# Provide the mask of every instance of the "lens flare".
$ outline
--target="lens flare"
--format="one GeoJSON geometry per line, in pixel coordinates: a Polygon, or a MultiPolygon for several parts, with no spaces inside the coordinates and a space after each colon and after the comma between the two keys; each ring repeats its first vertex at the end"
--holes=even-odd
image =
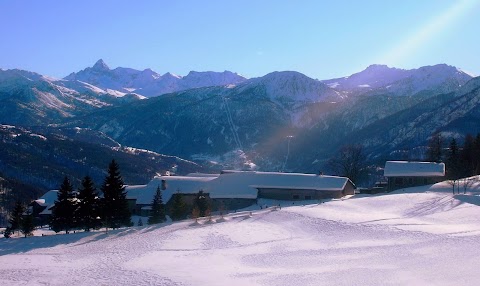
{"type": "Polygon", "coordinates": [[[436,36],[440,34],[447,27],[473,8],[476,5],[480,2],[476,0],[463,0],[461,1],[456,1],[452,6],[442,13],[434,18],[425,25],[405,39],[382,57],[376,62],[389,64],[392,65],[400,65],[409,57],[429,42],[436,36]]]}

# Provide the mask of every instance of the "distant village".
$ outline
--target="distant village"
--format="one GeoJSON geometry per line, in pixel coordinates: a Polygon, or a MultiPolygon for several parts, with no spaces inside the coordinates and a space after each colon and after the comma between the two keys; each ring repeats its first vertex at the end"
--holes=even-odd
{"type": "MultiPolygon", "coordinates": [[[[185,176],[177,176],[168,174],[154,177],[147,185],[132,185],[125,188],[128,205],[131,214],[146,217],[150,216],[153,201],[156,191],[160,188],[167,213],[171,210],[173,203],[172,198],[177,195],[181,196],[186,206],[187,217],[191,217],[191,213],[194,208],[196,198],[200,192],[204,195],[212,212],[232,212],[258,204],[259,199],[272,202],[291,201],[293,205],[297,201],[307,201],[317,202],[330,199],[337,199],[353,195],[357,193],[378,193],[416,186],[433,184],[445,180],[445,164],[432,162],[387,161],[385,165],[384,174],[386,180],[377,182],[374,187],[366,189],[357,188],[351,180],[345,177],[325,175],[321,173],[315,174],[245,171],[225,170],[218,174],[192,173],[185,176]]],[[[29,208],[38,224],[48,224],[55,202],[58,198],[58,190],[51,190],[30,204],[29,208]]]]}

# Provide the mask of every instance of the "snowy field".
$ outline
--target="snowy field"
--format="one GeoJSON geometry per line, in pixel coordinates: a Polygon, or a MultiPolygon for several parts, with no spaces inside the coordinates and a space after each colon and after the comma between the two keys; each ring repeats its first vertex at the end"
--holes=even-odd
{"type": "Polygon", "coordinates": [[[188,221],[165,225],[137,227],[109,232],[81,233],[30,238],[0,239],[0,285],[381,285],[478,285],[480,280],[480,198],[477,194],[479,186],[475,185],[468,195],[451,195],[451,186],[441,183],[430,187],[419,187],[382,195],[360,195],[344,200],[335,200],[319,204],[283,207],[279,210],[257,210],[250,216],[248,211],[211,222],[202,221],[198,224],[188,221]]]}

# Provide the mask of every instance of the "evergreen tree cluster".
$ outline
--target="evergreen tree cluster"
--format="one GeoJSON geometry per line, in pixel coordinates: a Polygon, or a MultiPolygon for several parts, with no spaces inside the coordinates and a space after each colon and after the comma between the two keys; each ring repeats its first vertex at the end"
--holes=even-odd
{"type": "Polygon", "coordinates": [[[116,228],[132,225],[124,183],[120,173],[118,164],[113,159],[109,166],[107,175],[101,187],[103,198],[100,197],[91,178],[87,175],[82,181],[81,186],[76,193],[69,179],[65,177],[58,192],[58,197],[52,210],[51,227],[55,232],[64,231],[68,233],[73,229],[82,229],[86,231],[99,228],[103,225],[107,228],[116,228]]]}
{"type": "Polygon", "coordinates": [[[451,139],[447,149],[443,149],[444,141],[440,134],[434,134],[429,142],[426,159],[433,162],[445,162],[446,168],[447,178],[451,180],[456,180],[460,178],[468,177],[476,175],[480,175],[480,133],[475,137],[470,134],[465,135],[463,146],[459,145],[455,138],[451,139]]]}
{"type": "Polygon", "coordinates": [[[469,177],[476,175],[480,175],[480,133],[475,137],[469,134],[465,138],[463,146],[460,146],[454,137],[450,142],[447,152],[445,161],[447,170],[447,177],[452,180],[455,180],[460,178],[469,177]]]}

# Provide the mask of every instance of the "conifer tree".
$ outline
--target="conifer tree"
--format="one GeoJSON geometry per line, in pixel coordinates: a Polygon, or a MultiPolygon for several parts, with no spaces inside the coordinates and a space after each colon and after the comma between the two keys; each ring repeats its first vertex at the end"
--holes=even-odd
{"type": "Polygon", "coordinates": [[[194,202],[194,205],[198,208],[199,212],[199,216],[202,217],[206,216],[206,212],[208,208],[208,203],[207,198],[203,191],[204,190],[200,190],[197,195],[194,202]]]}
{"type": "Polygon", "coordinates": [[[33,231],[35,227],[34,228],[33,216],[32,214],[28,214],[24,216],[23,215],[21,226],[21,231],[24,235],[25,237],[33,235],[33,231]]]}
{"type": "Polygon", "coordinates": [[[446,163],[446,170],[448,181],[449,184],[452,185],[452,193],[455,194],[455,187],[457,184],[457,182],[460,177],[460,169],[459,150],[455,138],[452,138],[451,142],[450,142],[446,163]]]}
{"type": "Polygon", "coordinates": [[[69,179],[65,177],[61,185],[59,190],[57,199],[52,210],[51,224],[51,228],[56,232],[64,230],[68,234],[71,229],[75,226],[75,213],[77,206],[75,199],[74,191],[69,179]]]}
{"type": "Polygon", "coordinates": [[[89,176],[85,176],[81,184],[77,198],[79,199],[76,215],[79,227],[80,227],[86,231],[90,231],[92,229],[96,229],[100,227],[100,222],[97,218],[100,214],[100,205],[99,201],[98,194],[92,180],[89,176]]]}
{"type": "Polygon", "coordinates": [[[166,220],[165,213],[165,206],[163,202],[160,186],[158,186],[154,197],[152,202],[152,206],[151,213],[149,217],[148,222],[149,225],[154,224],[162,223],[166,220]]]}
{"type": "Polygon", "coordinates": [[[442,147],[443,141],[440,133],[435,133],[431,138],[428,145],[427,156],[427,161],[434,162],[441,162],[442,158],[442,147]]]}
{"type": "Polygon", "coordinates": [[[118,164],[113,159],[109,165],[108,174],[101,188],[104,196],[103,201],[103,215],[106,227],[109,227],[115,229],[124,226],[132,226],[131,215],[128,205],[125,188],[122,177],[121,177],[118,164]]]}
{"type": "Polygon", "coordinates": [[[474,174],[476,175],[480,175],[480,133],[478,133],[475,139],[474,144],[473,158],[474,170],[474,174]]]}
{"type": "Polygon", "coordinates": [[[10,238],[12,234],[12,231],[10,227],[7,227],[4,232],[4,237],[6,238],[10,238]]]}
{"type": "Polygon", "coordinates": [[[452,138],[449,147],[447,159],[447,175],[449,179],[456,180],[459,178],[459,151],[457,143],[455,139],[456,138],[452,138]]]}
{"type": "Polygon", "coordinates": [[[177,189],[177,193],[173,195],[173,201],[171,211],[171,219],[174,220],[180,220],[186,217],[186,206],[183,200],[183,197],[177,189]]]}
{"type": "Polygon", "coordinates": [[[473,175],[474,175],[474,155],[475,141],[474,137],[470,134],[466,134],[463,147],[459,152],[459,177],[469,177],[473,175]]]}
{"type": "Polygon", "coordinates": [[[17,230],[20,230],[22,222],[22,218],[23,214],[25,211],[25,209],[22,203],[18,200],[16,202],[10,218],[8,222],[9,222],[10,225],[8,229],[10,233],[14,233],[16,229],[17,230]]]}

